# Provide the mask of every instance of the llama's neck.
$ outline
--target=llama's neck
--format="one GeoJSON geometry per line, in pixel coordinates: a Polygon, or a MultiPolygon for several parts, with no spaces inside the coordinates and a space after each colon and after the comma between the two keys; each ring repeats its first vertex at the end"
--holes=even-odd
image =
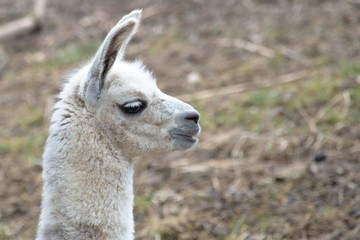
{"type": "Polygon", "coordinates": [[[73,120],[68,126],[64,124],[64,128],[53,127],[50,133],[44,154],[43,163],[43,174],[44,184],[42,204],[42,209],[38,239],[122,239],[126,240],[133,239],[134,226],[133,217],[133,167],[131,161],[112,148],[96,130],[94,126],[78,125],[73,120]]]}

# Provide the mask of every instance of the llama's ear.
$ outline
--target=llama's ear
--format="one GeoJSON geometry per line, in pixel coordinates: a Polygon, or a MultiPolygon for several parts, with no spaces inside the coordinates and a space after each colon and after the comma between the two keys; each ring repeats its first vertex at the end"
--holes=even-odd
{"type": "Polygon", "coordinates": [[[87,100],[91,103],[96,103],[96,101],[99,97],[105,81],[106,76],[116,59],[122,59],[124,55],[126,47],[139,27],[142,10],[135,10],[130,13],[122,18],[110,31],[101,45],[96,54],[94,59],[93,59],[88,78],[87,86],[85,90],[87,100]]]}

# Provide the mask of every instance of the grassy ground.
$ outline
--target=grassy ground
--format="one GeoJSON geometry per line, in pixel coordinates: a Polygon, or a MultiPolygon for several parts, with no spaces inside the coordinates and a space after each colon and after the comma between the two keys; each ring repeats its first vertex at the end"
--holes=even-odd
{"type": "MultiPolygon", "coordinates": [[[[136,158],[136,184],[135,211],[137,239],[222,239],[226,240],[289,239],[360,239],[360,179],[359,175],[360,137],[359,123],[360,95],[360,37],[358,4],[354,1],[245,1],[156,1],[150,2],[143,0],[121,3],[107,0],[101,5],[94,1],[48,3],[49,18],[42,31],[4,43],[9,61],[7,68],[1,72],[0,93],[0,239],[34,239],[39,211],[41,187],[41,174],[40,159],[47,133],[49,112],[64,75],[94,53],[103,36],[112,24],[123,14],[134,8],[144,8],[145,19],[140,31],[129,50],[129,59],[140,58],[158,75],[160,88],[172,95],[190,94],[190,101],[201,113],[202,137],[197,147],[185,153],[179,152],[136,158]],[[305,76],[299,81],[279,86],[275,85],[283,75],[303,70],[305,76]],[[217,96],[223,87],[242,84],[252,90],[244,92],[217,96]],[[200,99],[199,92],[209,88],[214,96],[207,99],[200,99]],[[255,48],[234,44],[239,39],[252,43],[255,48]],[[269,82],[273,82],[273,87],[263,88],[253,84],[269,82]]],[[[1,22],[22,15],[27,1],[19,1],[18,6],[7,0],[1,0],[11,11],[1,13],[1,22]]]]}

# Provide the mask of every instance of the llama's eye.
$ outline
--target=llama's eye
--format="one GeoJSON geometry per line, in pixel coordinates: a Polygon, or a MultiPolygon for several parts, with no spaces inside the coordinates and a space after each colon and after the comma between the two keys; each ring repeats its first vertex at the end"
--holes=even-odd
{"type": "Polygon", "coordinates": [[[137,101],[133,102],[127,103],[121,106],[122,111],[127,114],[136,114],[140,112],[145,109],[146,105],[144,102],[140,101],[137,101]]]}

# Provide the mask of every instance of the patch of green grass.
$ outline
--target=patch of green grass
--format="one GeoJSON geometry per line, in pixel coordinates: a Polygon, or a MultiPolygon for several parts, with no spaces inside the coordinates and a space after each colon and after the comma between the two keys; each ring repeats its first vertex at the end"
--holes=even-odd
{"type": "Polygon", "coordinates": [[[355,76],[360,75],[360,63],[345,63],[342,69],[342,75],[347,78],[349,78],[355,76]]]}
{"type": "Polygon", "coordinates": [[[44,113],[35,109],[34,110],[30,110],[28,114],[27,114],[25,118],[22,118],[18,120],[17,125],[24,129],[42,125],[44,121],[44,113]]]}
{"type": "Polygon", "coordinates": [[[4,143],[0,143],[0,153],[7,153],[11,152],[11,145],[9,143],[5,142],[4,143]]]}
{"type": "Polygon", "coordinates": [[[233,219],[235,220],[233,224],[231,224],[229,230],[229,234],[223,239],[226,240],[237,240],[244,239],[241,236],[241,232],[244,231],[244,218],[236,218],[238,219],[233,219]]]}
{"type": "Polygon", "coordinates": [[[274,217],[272,216],[268,213],[259,213],[256,217],[256,221],[259,229],[261,233],[266,233],[270,227],[271,225],[274,221],[274,217]]]}
{"type": "Polygon", "coordinates": [[[274,42],[283,42],[287,40],[287,35],[288,35],[283,29],[279,28],[269,28],[266,35],[270,38],[272,38],[274,42]]]}
{"type": "Polygon", "coordinates": [[[232,110],[226,109],[220,109],[214,112],[209,112],[198,107],[199,112],[202,117],[200,123],[204,131],[206,131],[206,129],[214,129],[221,128],[225,129],[231,127],[235,125],[240,121],[244,119],[246,120],[246,113],[243,109],[239,109],[237,108],[232,110]]]}
{"type": "Polygon", "coordinates": [[[0,239],[3,240],[10,240],[10,237],[8,228],[6,226],[0,225],[0,239]]]}
{"type": "Polygon", "coordinates": [[[297,85],[293,86],[289,86],[288,88],[292,94],[291,98],[286,101],[285,106],[291,109],[293,109],[299,106],[306,108],[312,106],[317,107],[326,103],[334,97],[338,93],[339,79],[334,78],[330,79],[317,78],[309,80],[297,85]]]}
{"type": "Polygon", "coordinates": [[[277,90],[261,89],[263,90],[258,90],[253,92],[249,94],[245,97],[245,101],[243,102],[243,106],[249,107],[264,108],[268,108],[273,107],[278,104],[279,100],[280,94],[277,90]]]}
{"type": "Polygon", "coordinates": [[[41,156],[44,144],[47,136],[47,132],[41,131],[36,133],[23,136],[9,138],[1,139],[0,142],[0,153],[16,155],[18,157],[28,161],[29,164],[34,164],[41,156]]]}
{"type": "Polygon", "coordinates": [[[323,207],[318,210],[319,214],[319,215],[321,218],[326,220],[327,219],[334,219],[335,215],[336,217],[336,212],[337,212],[335,207],[327,205],[323,207]]]}
{"type": "Polygon", "coordinates": [[[12,129],[14,134],[0,139],[0,154],[8,155],[14,158],[21,159],[30,164],[31,165],[37,163],[40,158],[43,151],[43,147],[48,133],[47,128],[44,123],[44,113],[41,106],[34,104],[28,104],[27,106],[21,109],[22,113],[17,115],[15,119],[9,124],[8,128],[12,129]]]}
{"type": "Polygon", "coordinates": [[[336,63],[336,61],[329,56],[324,54],[325,55],[321,55],[319,58],[319,62],[318,66],[315,66],[315,69],[316,67],[319,68],[329,65],[336,63]]]}
{"type": "Polygon", "coordinates": [[[134,201],[134,208],[137,214],[137,215],[141,215],[145,214],[147,210],[151,207],[153,203],[152,202],[152,198],[151,196],[143,195],[136,195],[134,201]]]}
{"type": "Polygon", "coordinates": [[[342,121],[343,120],[343,115],[339,114],[341,111],[341,109],[335,108],[328,111],[324,118],[327,123],[331,125],[335,125],[342,121]]]}

